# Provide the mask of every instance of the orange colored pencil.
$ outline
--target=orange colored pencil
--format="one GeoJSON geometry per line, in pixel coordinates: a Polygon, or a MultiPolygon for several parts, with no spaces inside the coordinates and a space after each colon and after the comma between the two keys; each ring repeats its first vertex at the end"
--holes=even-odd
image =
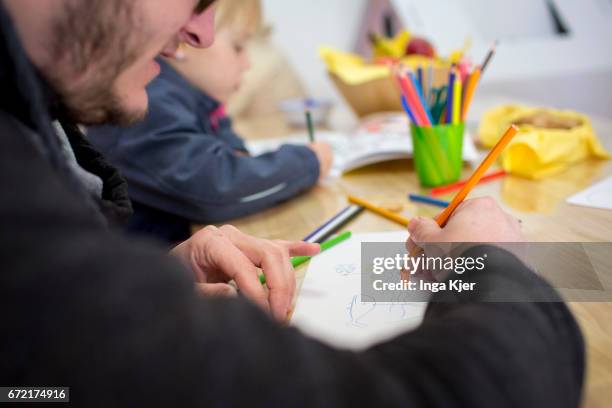
{"type": "Polygon", "coordinates": [[[462,121],[466,121],[467,114],[480,78],[481,74],[481,70],[480,66],[477,66],[473,73],[469,76],[469,81],[466,87],[465,96],[463,102],[462,111],[461,118],[462,116],[462,121]]]}
{"type": "Polygon", "coordinates": [[[515,125],[511,125],[502,137],[479,166],[466,183],[449,204],[436,219],[436,221],[440,227],[444,227],[455,210],[464,200],[474,187],[480,180],[488,169],[496,160],[507,145],[517,133],[518,129],[515,125]]]}
{"type": "Polygon", "coordinates": [[[358,205],[363,207],[369,210],[395,222],[399,224],[404,226],[408,226],[410,220],[407,218],[383,208],[374,205],[360,198],[353,196],[349,195],[348,200],[350,203],[358,205]]]}

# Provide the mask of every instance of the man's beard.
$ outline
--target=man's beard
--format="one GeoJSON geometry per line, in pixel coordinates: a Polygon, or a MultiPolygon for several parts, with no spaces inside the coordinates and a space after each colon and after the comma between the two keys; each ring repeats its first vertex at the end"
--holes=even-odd
{"type": "Polygon", "coordinates": [[[68,0],[65,4],[65,12],[54,22],[51,42],[49,64],[41,69],[42,74],[59,97],[63,115],[74,122],[86,125],[93,125],[106,123],[117,124],[129,124],[141,119],[145,116],[145,111],[130,111],[123,106],[115,90],[115,83],[120,74],[138,58],[138,53],[146,42],[146,37],[134,18],[133,1],[117,0],[68,0]]]}

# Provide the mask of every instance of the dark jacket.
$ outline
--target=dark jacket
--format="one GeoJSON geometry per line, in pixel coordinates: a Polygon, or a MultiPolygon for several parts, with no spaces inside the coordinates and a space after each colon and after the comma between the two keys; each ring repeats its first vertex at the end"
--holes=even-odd
{"type": "Polygon", "coordinates": [[[149,111],[144,121],[128,128],[106,126],[93,128],[88,131],[89,140],[117,167],[128,180],[130,195],[135,203],[135,215],[130,225],[131,230],[150,234],[168,241],[187,238],[190,222],[205,223],[216,223],[258,212],[295,196],[315,184],[319,176],[319,164],[315,154],[305,146],[284,145],[277,151],[254,157],[249,156],[242,139],[233,132],[230,118],[218,116],[220,104],[192,85],[167,63],[158,58],[162,68],[160,76],[153,81],[147,89],[150,101],[149,111]],[[180,236],[180,230],[187,231],[186,235],[180,236]]]}
{"type": "MultiPolygon", "coordinates": [[[[335,350],[269,320],[262,312],[244,300],[205,298],[195,293],[191,273],[154,246],[126,238],[108,229],[97,204],[75,183],[79,181],[68,174],[51,132],[48,101],[42,97],[41,83],[23,54],[15,33],[0,3],[0,182],[0,318],[0,385],[5,386],[70,386],[70,407],[131,407],[326,406],[477,407],[508,406],[535,407],[577,407],[580,398],[584,364],[583,343],[576,324],[564,303],[479,303],[479,297],[468,293],[459,304],[431,304],[420,328],[360,353],[335,350]]],[[[540,281],[513,256],[499,249],[490,248],[486,277],[491,291],[509,282],[526,289],[540,281]]],[[[101,158],[76,149],[83,167],[101,158]]],[[[465,279],[482,279],[482,275],[469,275],[465,279]]],[[[116,196],[108,192],[109,204],[116,196]]]]}

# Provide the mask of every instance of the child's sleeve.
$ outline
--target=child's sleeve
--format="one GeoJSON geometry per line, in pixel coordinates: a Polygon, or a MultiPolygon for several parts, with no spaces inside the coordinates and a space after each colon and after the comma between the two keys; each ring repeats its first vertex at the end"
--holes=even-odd
{"type": "MultiPolygon", "coordinates": [[[[185,186],[191,193],[191,197],[187,197],[186,205],[194,204],[193,212],[188,208],[184,215],[193,220],[205,222],[218,222],[247,215],[270,207],[297,195],[314,185],[319,178],[319,163],[314,152],[303,146],[286,145],[273,152],[254,157],[239,154],[222,144],[216,143],[210,145],[196,169],[192,169],[189,186],[185,186]]],[[[179,170],[173,183],[181,183],[179,170]]],[[[184,169],[188,174],[191,169],[184,169]]]]}
{"type": "Polygon", "coordinates": [[[244,140],[233,131],[232,120],[228,117],[223,117],[219,122],[219,129],[216,135],[227,144],[232,147],[233,150],[239,151],[248,154],[248,150],[244,140]]]}
{"type": "Polygon", "coordinates": [[[295,196],[315,184],[319,177],[319,162],[314,152],[303,146],[283,146],[277,151],[254,157],[238,153],[243,148],[235,142],[229,143],[226,138],[204,132],[197,106],[190,106],[189,101],[170,91],[152,96],[148,115],[145,121],[127,129],[96,129],[89,134],[92,140],[98,143],[110,132],[121,132],[120,136],[114,138],[116,146],[109,150],[114,164],[118,166],[130,184],[130,195],[133,200],[196,222],[209,223],[220,222],[257,212],[295,196]]]}

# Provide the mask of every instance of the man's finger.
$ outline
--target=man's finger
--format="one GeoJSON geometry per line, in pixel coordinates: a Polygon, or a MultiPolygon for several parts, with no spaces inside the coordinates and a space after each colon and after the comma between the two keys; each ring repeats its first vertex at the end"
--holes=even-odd
{"type": "Polygon", "coordinates": [[[276,241],[280,244],[285,247],[288,251],[290,256],[312,256],[317,255],[320,251],[320,245],[301,241],[276,241]]]}
{"type": "Polygon", "coordinates": [[[441,230],[437,223],[433,219],[429,218],[421,217],[415,217],[409,222],[408,229],[410,233],[410,239],[414,241],[417,245],[418,244],[430,242],[435,242],[435,237],[441,230]]]}
{"type": "Polygon", "coordinates": [[[228,226],[224,226],[220,228],[229,240],[241,251],[248,257],[251,262],[262,269],[266,279],[266,283],[269,289],[269,297],[270,310],[275,319],[283,322],[291,305],[295,290],[295,274],[290,262],[288,249],[282,245],[274,242],[262,240],[255,238],[243,233],[234,227],[228,226]]]}
{"type": "Polygon", "coordinates": [[[201,294],[205,296],[235,297],[237,294],[237,290],[232,286],[228,284],[222,283],[206,284],[201,283],[196,285],[196,290],[201,294]]]}
{"type": "Polygon", "coordinates": [[[267,296],[259,280],[257,268],[255,264],[237,247],[227,238],[215,241],[214,245],[210,248],[210,252],[215,255],[215,266],[224,271],[226,275],[235,281],[240,291],[247,297],[267,311],[269,310],[267,296]]]}
{"type": "Polygon", "coordinates": [[[413,241],[411,237],[409,237],[406,244],[406,249],[407,247],[408,254],[412,255],[420,251],[420,247],[413,241]]]}
{"type": "Polygon", "coordinates": [[[295,291],[296,282],[295,281],[295,273],[291,265],[288,252],[285,248],[277,244],[270,243],[268,248],[262,254],[261,266],[266,278],[267,285],[269,289],[269,298],[271,310],[274,317],[280,321],[284,321],[290,308],[295,291]]]}

